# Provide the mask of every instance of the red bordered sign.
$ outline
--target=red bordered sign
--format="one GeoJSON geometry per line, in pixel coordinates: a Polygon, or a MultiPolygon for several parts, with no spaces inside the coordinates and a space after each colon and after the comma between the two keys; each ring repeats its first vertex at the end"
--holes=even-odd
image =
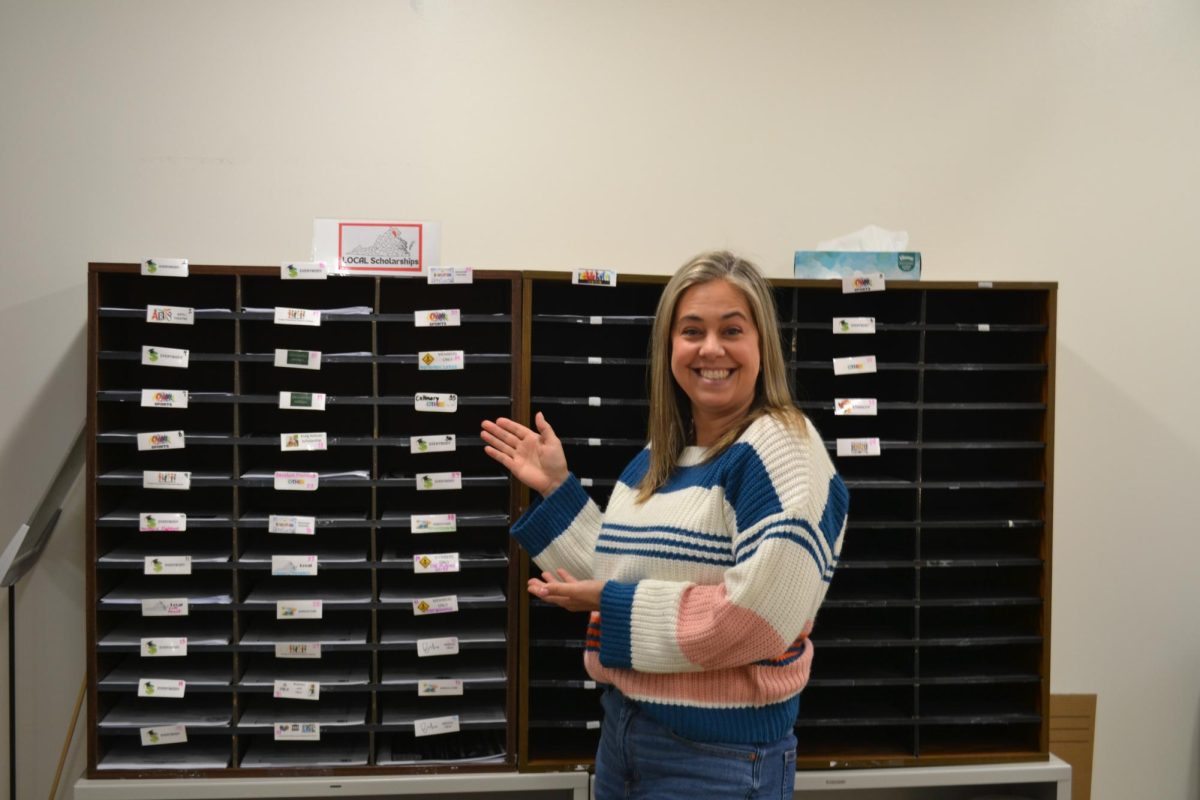
{"type": "Polygon", "coordinates": [[[429,266],[438,264],[439,223],[425,222],[358,221],[317,219],[314,226],[314,256],[336,264],[336,271],[343,274],[366,274],[412,276],[425,276],[429,266]]]}

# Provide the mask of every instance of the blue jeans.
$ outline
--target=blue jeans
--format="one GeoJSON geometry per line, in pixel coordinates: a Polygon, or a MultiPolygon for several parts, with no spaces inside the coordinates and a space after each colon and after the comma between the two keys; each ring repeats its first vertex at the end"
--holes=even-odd
{"type": "Polygon", "coordinates": [[[602,703],[605,713],[596,761],[595,799],[600,800],[727,800],[792,799],[795,775],[796,737],[790,733],[779,741],[766,745],[698,742],[682,738],[648,717],[639,707],[613,687],[604,692],[602,703]]]}

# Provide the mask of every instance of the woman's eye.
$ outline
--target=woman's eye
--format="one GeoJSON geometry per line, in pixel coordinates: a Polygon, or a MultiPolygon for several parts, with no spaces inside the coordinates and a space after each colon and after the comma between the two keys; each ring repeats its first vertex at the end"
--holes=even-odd
{"type": "Polygon", "coordinates": [[[736,336],[741,335],[742,331],[741,327],[730,327],[725,330],[725,336],[736,336]]]}

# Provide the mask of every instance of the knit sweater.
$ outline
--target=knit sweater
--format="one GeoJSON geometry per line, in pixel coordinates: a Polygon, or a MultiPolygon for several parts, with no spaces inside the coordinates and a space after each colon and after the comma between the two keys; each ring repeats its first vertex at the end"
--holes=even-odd
{"type": "Polygon", "coordinates": [[[811,421],[799,435],[771,416],[756,419],[738,440],[717,457],[705,460],[706,447],[686,447],[667,483],[644,503],[636,503],[637,486],[648,468],[649,445],[623,471],[603,514],[573,475],[518,520],[511,531],[543,571],[564,568],[578,578],[604,580],[600,612],[592,612],[587,629],[584,664],[592,679],[614,685],[657,721],[679,735],[699,741],[757,743],[776,741],[793,728],[814,652],[808,635],[839,558],[848,508],[848,493],[811,421]]]}

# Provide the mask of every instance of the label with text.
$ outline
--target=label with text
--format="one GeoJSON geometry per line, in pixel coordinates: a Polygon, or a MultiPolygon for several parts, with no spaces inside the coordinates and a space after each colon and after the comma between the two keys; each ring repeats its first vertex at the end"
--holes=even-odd
{"type": "Polygon", "coordinates": [[[276,605],[276,619],[322,619],[322,601],[318,599],[311,600],[286,600],[278,601],[276,605]]]}
{"type": "Polygon", "coordinates": [[[303,410],[324,411],[326,404],[326,395],[322,393],[298,392],[280,391],[279,396],[279,408],[285,410],[303,410]]]}
{"type": "Polygon", "coordinates": [[[414,720],[414,736],[418,737],[454,733],[460,731],[459,715],[419,719],[414,720]]]}
{"type": "Polygon", "coordinates": [[[306,432],[302,433],[280,433],[280,451],[287,452],[322,451],[328,450],[327,434],[323,432],[306,432]]]}
{"type": "Polygon", "coordinates": [[[876,332],[875,323],[875,318],[871,317],[835,317],[832,321],[832,332],[835,334],[873,334],[876,332]]]}
{"type": "Polygon", "coordinates": [[[184,409],[188,408],[188,390],[178,389],[141,389],[141,407],[156,408],[177,408],[184,409]]]}
{"type": "Polygon", "coordinates": [[[837,439],[837,456],[844,457],[877,456],[881,455],[880,444],[880,439],[873,438],[857,438],[837,439]]]}
{"type": "Polygon", "coordinates": [[[187,515],[183,513],[139,513],[139,532],[182,532],[187,530],[187,515]]]}
{"type": "Polygon", "coordinates": [[[459,611],[457,595],[449,595],[424,598],[419,598],[412,601],[413,615],[423,615],[449,613],[454,613],[459,611]]]}
{"type": "Polygon", "coordinates": [[[182,258],[161,258],[157,259],[147,259],[141,262],[140,274],[144,276],[165,277],[187,277],[189,273],[189,260],[182,258]]]}
{"type": "Polygon", "coordinates": [[[866,374],[875,373],[877,369],[875,356],[867,355],[832,359],[834,375],[866,374]]]}
{"type": "Polygon", "coordinates": [[[572,285],[600,286],[613,287],[617,286],[617,271],[608,269],[583,268],[572,270],[572,285]]]}
{"type": "Polygon", "coordinates": [[[322,261],[315,262],[282,262],[280,268],[280,279],[285,280],[326,280],[328,276],[326,262],[322,261]]]}
{"type": "Polygon", "coordinates": [[[473,268],[469,267],[429,266],[427,274],[427,284],[473,284],[473,268]]]}
{"type": "Polygon", "coordinates": [[[439,371],[464,370],[464,351],[457,350],[449,351],[426,351],[418,354],[418,367],[420,371],[439,371]]]}
{"type": "Polygon", "coordinates": [[[274,349],[274,366],[284,368],[321,370],[322,351],[295,350],[284,349],[274,349]]]}
{"type": "Polygon", "coordinates": [[[456,436],[452,433],[442,435],[434,435],[414,436],[410,438],[410,453],[417,454],[440,452],[454,452],[456,448],[456,436]]]}
{"type": "Polygon", "coordinates": [[[272,575],[283,576],[315,576],[318,572],[318,557],[314,555],[272,555],[272,575]]]}
{"type": "Polygon", "coordinates": [[[141,746],[151,746],[187,743],[186,727],[182,725],[168,725],[139,728],[141,746]]]}
{"type": "Polygon", "coordinates": [[[274,476],[274,489],[278,491],[317,491],[319,484],[319,474],[315,472],[305,472],[275,471],[274,476]]]}
{"type": "Polygon", "coordinates": [[[459,679],[420,679],[418,683],[417,694],[422,697],[451,696],[463,696],[463,681],[459,679]]]}
{"type": "Polygon", "coordinates": [[[276,658],[299,659],[320,659],[322,654],[320,642],[278,642],[274,645],[276,658]]]}
{"type": "Polygon", "coordinates": [[[415,514],[410,516],[410,531],[415,534],[434,533],[448,533],[457,531],[457,514],[415,514]]]}
{"type": "Polygon", "coordinates": [[[319,700],[320,696],[320,683],[313,681],[275,680],[273,690],[273,698],[280,699],[319,700]]]}
{"type": "Polygon", "coordinates": [[[185,449],[185,437],[183,431],[161,431],[158,432],[137,433],[137,447],[138,451],[185,449]]]}
{"type": "Polygon", "coordinates": [[[459,397],[455,394],[433,393],[417,393],[414,397],[414,407],[417,412],[453,413],[457,411],[459,397]]]}
{"type": "Polygon", "coordinates": [[[885,276],[882,272],[862,273],[856,273],[852,275],[844,276],[842,280],[842,290],[844,294],[885,291],[886,286],[885,276]]]}
{"type": "Polygon", "coordinates": [[[141,365],[180,368],[187,368],[189,364],[189,350],[155,346],[142,346],[141,365]]]}
{"type": "Polygon", "coordinates": [[[161,471],[143,471],[143,478],[142,482],[143,488],[149,489],[190,490],[191,472],[161,471]]]}
{"type": "Polygon", "coordinates": [[[189,603],[187,598],[155,598],[151,599],[142,599],[141,604],[141,616],[146,617],[175,617],[188,616],[189,610],[189,603]]]}
{"type": "Polygon", "coordinates": [[[274,741],[319,741],[321,725],[316,722],[286,722],[284,723],[275,723],[273,727],[274,731],[274,741]]]}
{"type": "Polygon", "coordinates": [[[278,515],[268,515],[268,533],[311,535],[315,535],[316,518],[312,516],[278,515]]]}
{"type": "Polygon", "coordinates": [[[458,490],[462,488],[462,472],[450,472],[418,474],[415,478],[417,491],[458,490]]]}
{"type": "Polygon", "coordinates": [[[435,553],[431,554],[414,554],[413,559],[413,569],[415,574],[438,573],[451,573],[460,571],[460,559],[458,553],[435,553]]]}
{"type": "Polygon", "coordinates": [[[836,398],[834,402],[834,416],[844,416],[848,415],[861,416],[877,416],[877,402],[876,398],[836,398]]]}
{"type": "Polygon", "coordinates": [[[420,657],[432,657],[459,654],[459,641],[457,637],[449,637],[424,638],[416,640],[417,654],[420,657]]]}
{"type": "Polygon", "coordinates": [[[317,310],[283,307],[274,307],[274,321],[276,325],[321,326],[321,311],[317,310]]]}
{"type": "Polygon", "coordinates": [[[158,637],[156,638],[141,638],[140,643],[140,657],[181,657],[187,655],[188,641],[186,637],[158,637]]]}
{"type": "Polygon", "coordinates": [[[185,697],[186,681],[182,680],[150,679],[144,678],[139,680],[137,693],[137,697],[155,697],[173,699],[177,699],[185,697]]]}
{"type": "Polygon", "coordinates": [[[191,556],[145,556],[144,561],[144,575],[190,575],[192,571],[192,561],[191,556]]]}
{"type": "Polygon", "coordinates": [[[432,310],[420,310],[414,311],[414,327],[457,327],[461,325],[461,316],[460,309],[434,309],[432,310]]]}
{"type": "Polygon", "coordinates": [[[195,320],[193,307],[182,307],[155,305],[147,305],[145,322],[149,323],[193,325],[195,320]]]}

